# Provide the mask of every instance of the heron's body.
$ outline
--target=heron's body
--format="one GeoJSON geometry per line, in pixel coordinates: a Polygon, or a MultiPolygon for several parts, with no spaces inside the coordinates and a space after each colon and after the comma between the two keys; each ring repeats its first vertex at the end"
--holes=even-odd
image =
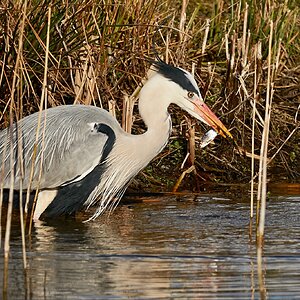
{"type": "MultiPolygon", "coordinates": [[[[19,188],[21,179],[23,189],[39,190],[35,217],[39,218],[41,214],[52,216],[75,212],[83,207],[88,207],[98,201],[100,203],[95,217],[101,213],[113,203],[113,198],[120,198],[133,177],[153,159],[163,148],[167,143],[171,129],[171,119],[167,110],[170,103],[175,102],[194,116],[193,101],[188,101],[186,94],[189,87],[196,96],[200,98],[200,93],[191,75],[185,71],[167,65],[163,63],[160,67],[165,68],[171,67],[167,71],[175,70],[181,76],[186,76],[183,88],[176,81],[183,79],[176,77],[172,81],[157,64],[158,73],[150,78],[141,90],[139,104],[140,113],[147,127],[147,131],[140,135],[132,135],[125,132],[116,120],[105,110],[91,106],[75,105],[55,107],[42,112],[40,126],[38,130],[39,113],[25,117],[14,125],[13,143],[14,183],[15,190],[19,188]],[[35,136],[38,128],[37,144],[35,136]],[[24,172],[19,171],[22,164],[24,172]],[[183,97],[185,102],[181,103],[183,97]]],[[[0,174],[4,174],[0,178],[3,188],[10,188],[11,184],[10,146],[8,130],[2,130],[0,134],[0,174]]]]}
{"type": "MultiPolygon", "coordinates": [[[[102,147],[107,139],[106,134],[95,134],[89,125],[92,119],[100,121],[116,129],[121,131],[119,124],[104,110],[91,106],[71,105],[69,106],[61,106],[48,109],[42,112],[41,124],[39,129],[37,153],[34,174],[31,184],[31,188],[49,189],[58,187],[63,183],[74,179],[93,167],[97,165],[102,154],[102,147]],[[39,181],[39,168],[42,159],[43,163],[42,166],[43,172],[43,176],[39,181]],[[80,147],[77,146],[80,141],[80,147]]],[[[39,114],[35,113],[26,117],[18,122],[18,128],[20,132],[24,159],[23,163],[25,172],[23,182],[23,188],[27,189],[29,185],[31,167],[39,114]]],[[[9,188],[10,184],[10,162],[6,159],[5,169],[4,188],[9,188]]],[[[15,187],[19,187],[20,175],[20,160],[14,159],[16,165],[15,172],[15,187]]],[[[0,134],[1,148],[5,149],[2,144],[7,138],[7,130],[3,130],[0,134]]],[[[16,142],[14,152],[17,157],[17,142],[16,142]]],[[[14,135],[16,136],[17,127],[15,125],[14,130],[14,135]]],[[[5,151],[10,152],[9,145],[5,151]]]]}

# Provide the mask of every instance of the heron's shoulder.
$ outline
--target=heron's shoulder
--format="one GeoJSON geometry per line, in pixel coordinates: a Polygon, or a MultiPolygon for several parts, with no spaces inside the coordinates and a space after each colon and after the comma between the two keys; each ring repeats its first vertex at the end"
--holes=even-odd
{"type": "MultiPolygon", "coordinates": [[[[42,115],[51,116],[51,117],[56,116],[60,116],[60,117],[64,115],[68,116],[69,115],[74,115],[83,114],[93,116],[100,116],[104,114],[110,114],[109,112],[102,108],[90,105],[72,104],[74,105],[63,105],[54,107],[46,108],[48,109],[42,111],[42,115]]],[[[36,116],[41,112],[36,112],[26,117],[31,117],[36,116]]]]}
{"type": "MultiPolygon", "coordinates": [[[[81,105],[65,105],[49,108],[46,110],[42,111],[42,120],[46,122],[48,127],[54,125],[57,129],[60,126],[66,126],[66,127],[74,125],[75,126],[85,123],[104,123],[114,128],[120,127],[117,121],[109,112],[104,109],[95,106],[87,105],[81,105]]],[[[38,120],[39,112],[33,114],[28,116],[21,120],[21,124],[26,127],[27,126],[35,126],[38,120]]]]}
{"type": "Polygon", "coordinates": [[[87,115],[93,117],[98,117],[104,115],[109,115],[111,116],[109,112],[104,109],[95,106],[89,105],[85,105],[76,104],[72,105],[65,105],[54,107],[47,109],[47,114],[52,115],[50,116],[57,115],[75,115],[73,116],[82,115],[87,115]]]}

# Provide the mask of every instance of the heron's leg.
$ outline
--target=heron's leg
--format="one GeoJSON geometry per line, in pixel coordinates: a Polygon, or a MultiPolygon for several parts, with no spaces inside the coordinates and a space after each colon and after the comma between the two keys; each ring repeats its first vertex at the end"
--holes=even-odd
{"type": "Polygon", "coordinates": [[[38,220],[43,212],[44,212],[49,205],[54,199],[57,194],[57,190],[44,190],[39,192],[34,213],[33,220],[38,220]]]}

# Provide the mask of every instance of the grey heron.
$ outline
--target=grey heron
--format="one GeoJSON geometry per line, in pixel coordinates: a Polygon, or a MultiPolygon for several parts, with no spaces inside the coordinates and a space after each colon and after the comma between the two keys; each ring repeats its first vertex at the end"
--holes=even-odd
{"type": "Polygon", "coordinates": [[[92,106],[78,105],[65,105],[47,109],[41,112],[41,121],[36,144],[36,134],[38,123],[39,113],[34,113],[14,123],[12,131],[13,157],[14,166],[10,165],[11,158],[9,130],[5,129],[0,132],[0,175],[0,187],[9,188],[12,167],[14,171],[14,186],[17,190],[22,179],[23,189],[39,190],[34,215],[35,220],[41,217],[53,217],[66,214],[71,214],[83,208],[88,208],[98,202],[98,207],[92,219],[97,217],[108,208],[114,207],[125,191],[132,178],[152,160],[164,147],[168,141],[172,126],[168,108],[171,103],[176,104],[195,118],[209,125],[218,133],[224,137],[233,137],[223,124],[203,101],[199,89],[193,76],[187,71],[159,60],[153,62],[154,74],[146,81],[139,94],[139,112],[147,128],[143,134],[133,135],[125,132],[114,117],[106,110],[92,106]],[[19,151],[21,142],[23,176],[22,177],[19,151]],[[33,173],[30,172],[33,163],[33,173]]]}

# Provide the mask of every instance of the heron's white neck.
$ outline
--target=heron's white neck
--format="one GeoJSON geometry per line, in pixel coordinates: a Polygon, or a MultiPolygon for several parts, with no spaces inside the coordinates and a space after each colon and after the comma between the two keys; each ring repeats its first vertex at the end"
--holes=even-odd
{"type": "Polygon", "coordinates": [[[166,143],[169,137],[171,129],[171,121],[170,116],[168,112],[168,107],[172,99],[170,99],[172,96],[169,88],[164,83],[165,78],[158,74],[152,78],[147,81],[143,87],[140,92],[139,105],[139,111],[142,118],[147,127],[147,131],[140,137],[144,140],[144,143],[149,145],[157,154],[166,143]]]}
{"type": "Polygon", "coordinates": [[[146,166],[163,148],[167,144],[171,129],[171,119],[167,109],[171,101],[170,96],[170,91],[167,89],[164,90],[164,84],[160,84],[161,76],[156,74],[155,77],[146,82],[140,93],[139,102],[139,111],[141,116],[147,127],[147,131],[145,133],[138,135],[122,135],[119,139],[119,144],[114,148],[120,148],[115,153],[122,153],[122,150],[127,152],[132,162],[136,163],[139,170],[146,166]]]}

